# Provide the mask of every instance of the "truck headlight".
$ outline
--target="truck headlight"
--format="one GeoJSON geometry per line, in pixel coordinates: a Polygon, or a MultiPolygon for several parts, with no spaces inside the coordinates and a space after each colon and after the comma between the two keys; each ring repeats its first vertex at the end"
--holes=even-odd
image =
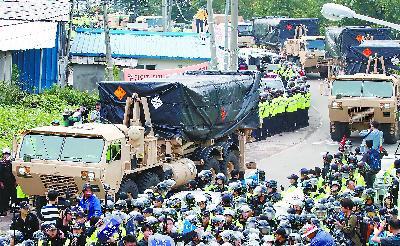
{"type": "Polygon", "coordinates": [[[386,109],[390,109],[390,103],[380,103],[380,107],[386,109]]]}
{"type": "Polygon", "coordinates": [[[31,176],[30,171],[30,167],[24,166],[19,166],[17,169],[18,176],[25,176],[23,177],[31,176]]]}
{"type": "Polygon", "coordinates": [[[333,101],[331,106],[332,106],[333,109],[342,109],[342,102],[333,101]]]}
{"type": "Polygon", "coordinates": [[[95,177],[95,173],[90,171],[81,171],[81,177],[83,180],[94,181],[95,177]]]}
{"type": "Polygon", "coordinates": [[[93,172],[88,172],[88,180],[90,181],[94,181],[95,177],[95,173],[93,172]]]}

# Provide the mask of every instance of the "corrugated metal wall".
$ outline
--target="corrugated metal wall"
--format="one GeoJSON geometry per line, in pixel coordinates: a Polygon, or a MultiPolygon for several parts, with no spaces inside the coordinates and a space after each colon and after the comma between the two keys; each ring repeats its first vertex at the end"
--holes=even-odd
{"type": "Polygon", "coordinates": [[[59,46],[60,37],[61,36],[63,26],[59,23],[57,30],[55,44],[54,48],[37,49],[12,51],[12,59],[13,65],[17,65],[19,73],[19,79],[21,88],[26,91],[32,93],[39,93],[46,89],[50,88],[53,84],[57,83],[58,79],[58,68],[59,46]]]}

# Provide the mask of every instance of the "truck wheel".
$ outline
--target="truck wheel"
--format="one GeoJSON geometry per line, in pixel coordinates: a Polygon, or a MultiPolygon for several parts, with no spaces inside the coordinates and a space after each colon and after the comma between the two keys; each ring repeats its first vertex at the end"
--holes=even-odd
{"type": "Polygon", "coordinates": [[[393,134],[390,133],[391,124],[382,124],[381,128],[383,133],[384,143],[389,144],[393,144],[397,143],[398,138],[399,138],[398,134],[395,133],[393,134]]]}
{"type": "Polygon", "coordinates": [[[151,187],[155,186],[159,183],[160,183],[159,177],[155,173],[151,172],[146,172],[144,173],[138,177],[137,181],[136,181],[139,192],[140,193],[142,193],[147,189],[151,187]]]}
{"type": "Polygon", "coordinates": [[[342,139],[345,134],[348,138],[349,137],[351,132],[350,131],[348,125],[348,123],[338,122],[334,122],[334,125],[335,131],[332,131],[332,128],[330,129],[331,139],[338,142],[342,140],[342,139]]]}
{"type": "Polygon", "coordinates": [[[229,151],[226,157],[223,162],[222,166],[224,174],[229,178],[231,178],[230,174],[232,170],[237,169],[235,170],[240,170],[240,163],[238,155],[233,151],[229,151]]]}
{"type": "Polygon", "coordinates": [[[136,184],[133,180],[129,179],[124,179],[121,184],[119,189],[118,193],[123,192],[127,193],[131,193],[133,197],[133,198],[137,198],[137,197],[139,193],[138,188],[136,184]]]}
{"type": "Polygon", "coordinates": [[[204,163],[203,170],[211,170],[211,173],[212,171],[214,178],[216,174],[221,172],[219,164],[219,161],[214,157],[209,157],[204,163]]]}

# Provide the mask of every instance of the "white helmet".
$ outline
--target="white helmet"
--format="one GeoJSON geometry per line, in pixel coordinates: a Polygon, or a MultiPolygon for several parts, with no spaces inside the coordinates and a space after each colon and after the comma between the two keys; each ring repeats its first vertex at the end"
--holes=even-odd
{"type": "Polygon", "coordinates": [[[10,148],[6,147],[7,148],[3,148],[2,153],[4,154],[8,153],[6,154],[11,154],[11,152],[10,148]]]}

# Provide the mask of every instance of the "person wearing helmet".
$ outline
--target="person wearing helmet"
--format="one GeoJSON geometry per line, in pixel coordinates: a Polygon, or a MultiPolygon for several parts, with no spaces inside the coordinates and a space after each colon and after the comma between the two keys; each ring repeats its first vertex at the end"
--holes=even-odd
{"type": "Polygon", "coordinates": [[[240,229],[239,227],[235,225],[234,221],[235,217],[235,212],[231,209],[227,208],[229,209],[225,209],[224,212],[225,219],[224,230],[231,230],[235,231],[243,228],[241,226],[240,224],[237,225],[240,225],[240,229]]]}
{"type": "Polygon", "coordinates": [[[263,209],[268,200],[267,195],[267,187],[260,185],[255,188],[253,194],[254,192],[254,195],[250,203],[251,207],[254,211],[255,215],[257,215],[261,214],[263,209]]]}
{"type": "Polygon", "coordinates": [[[82,191],[83,195],[79,203],[79,207],[83,209],[84,210],[86,214],[88,219],[89,219],[94,216],[101,216],[102,214],[100,201],[93,192],[91,185],[88,183],[83,186],[82,191]]]}
{"type": "Polygon", "coordinates": [[[211,170],[203,170],[199,172],[196,179],[197,183],[197,186],[201,189],[206,190],[207,187],[210,186],[212,179],[213,174],[212,174],[211,170]]]}
{"type": "Polygon", "coordinates": [[[277,190],[277,181],[273,180],[269,180],[269,182],[267,184],[267,200],[268,198],[271,202],[275,203],[282,199],[281,195],[277,190]]]}
{"type": "Polygon", "coordinates": [[[227,180],[225,175],[222,173],[218,173],[216,176],[215,181],[215,183],[214,187],[211,188],[211,191],[216,192],[223,192],[227,191],[227,187],[225,185],[227,180]]]}
{"type": "Polygon", "coordinates": [[[233,197],[232,194],[228,193],[224,193],[221,198],[221,205],[225,208],[223,209],[227,209],[232,208],[233,197]]]}
{"type": "Polygon", "coordinates": [[[304,226],[304,233],[301,237],[306,238],[310,241],[310,246],[335,246],[336,244],[334,238],[330,234],[325,231],[320,229],[316,226],[311,224],[308,224],[304,226]]]}

